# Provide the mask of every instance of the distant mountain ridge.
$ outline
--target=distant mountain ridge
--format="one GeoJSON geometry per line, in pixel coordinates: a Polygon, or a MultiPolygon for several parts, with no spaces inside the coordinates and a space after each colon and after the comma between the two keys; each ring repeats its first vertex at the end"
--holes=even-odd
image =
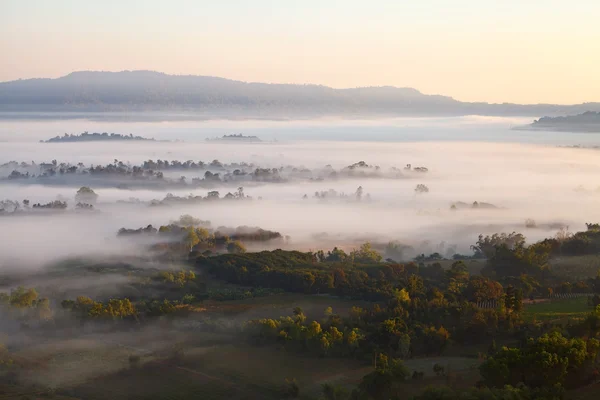
{"type": "Polygon", "coordinates": [[[352,116],[386,115],[391,116],[506,115],[557,115],[581,113],[587,111],[600,111],[600,103],[588,103],[577,105],[559,105],[539,104],[535,105],[472,103],[458,101],[450,97],[438,95],[426,95],[413,88],[398,88],[390,86],[338,89],[320,85],[250,83],[217,77],[186,75],[172,75],[151,71],[133,71],[111,72],[80,71],[55,79],[27,79],[0,83],[0,112],[30,111],[34,112],[111,111],[175,111],[198,112],[208,115],[276,116],[286,117],[303,116],[325,116],[329,115],[352,116]]]}

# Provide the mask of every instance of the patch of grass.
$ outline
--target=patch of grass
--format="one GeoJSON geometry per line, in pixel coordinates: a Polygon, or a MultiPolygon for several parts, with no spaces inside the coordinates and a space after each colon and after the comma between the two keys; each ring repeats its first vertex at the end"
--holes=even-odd
{"type": "Polygon", "coordinates": [[[287,352],[272,346],[258,347],[243,345],[228,345],[215,347],[200,355],[194,354],[192,350],[186,353],[181,365],[192,370],[220,377],[230,382],[237,387],[245,388],[255,393],[260,393],[263,397],[257,398],[281,398],[281,391],[285,384],[286,379],[296,379],[300,388],[302,398],[317,398],[321,393],[321,384],[327,382],[334,382],[345,386],[352,387],[359,382],[364,375],[370,372],[373,368],[356,360],[328,358],[319,358],[287,352]]]}
{"type": "Polygon", "coordinates": [[[201,306],[209,312],[230,316],[238,314],[243,314],[246,319],[263,318],[276,318],[291,315],[294,307],[301,307],[308,319],[319,320],[323,318],[325,309],[331,306],[334,313],[343,316],[348,316],[350,311],[353,306],[368,307],[374,304],[363,301],[348,300],[328,295],[307,295],[291,293],[283,293],[265,297],[250,298],[242,300],[219,301],[209,300],[202,303],[201,306]]]}
{"type": "Polygon", "coordinates": [[[594,383],[587,386],[583,387],[567,392],[566,399],[569,400],[597,400],[599,396],[600,390],[600,383],[594,383]]]}
{"type": "Polygon", "coordinates": [[[162,400],[173,399],[190,399],[194,398],[210,400],[223,399],[241,399],[241,393],[236,388],[216,380],[213,380],[173,366],[159,363],[151,363],[135,370],[127,370],[90,380],[84,384],[72,389],[76,395],[90,400],[111,399],[117,400],[150,399],[162,400]]]}
{"type": "Polygon", "coordinates": [[[558,276],[566,279],[572,282],[596,277],[600,268],[600,255],[584,255],[580,256],[568,256],[553,258],[550,263],[552,272],[558,276]]]}
{"type": "Polygon", "coordinates": [[[436,364],[443,366],[447,372],[455,372],[469,370],[476,370],[480,363],[477,359],[464,357],[429,357],[427,358],[417,358],[406,360],[404,361],[404,365],[411,371],[424,372],[426,376],[434,376],[433,367],[436,364]]]}
{"type": "Polygon", "coordinates": [[[540,321],[548,321],[569,318],[584,318],[591,310],[587,303],[587,297],[578,297],[578,298],[554,300],[551,301],[525,305],[523,313],[524,320],[532,321],[534,318],[540,321]]]}

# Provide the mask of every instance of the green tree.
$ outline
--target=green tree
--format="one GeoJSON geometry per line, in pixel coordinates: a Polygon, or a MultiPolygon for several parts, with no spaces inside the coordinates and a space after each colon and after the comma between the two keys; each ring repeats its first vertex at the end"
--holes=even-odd
{"type": "Polygon", "coordinates": [[[29,308],[33,306],[38,298],[38,293],[34,288],[26,289],[21,286],[11,292],[9,301],[11,305],[17,308],[29,308]]]}
{"type": "Polygon", "coordinates": [[[300,325],[303,324],[306,319],[306,317],[301,307],[295,307],[293,310],[294,319],[296,324],[300,325]]]}
{"type": "Polygon", "coordinates": [[[330,383],[326,383],[322,385],[322,391],[324,400],[346,400],[350,398],[350,393],[343,387],[339,385],[335,385],[330,383]]]}
{"type": "Polygon", "coordinates": [[[75,196],[75,199],[77,203],[85,203],[90,204],[92,205],[96,203],[98,196],[91,188],[87,187],[81,187],[77,192],[75,196]]]}
{"type": "Polygon", "coordinates": [[[299,396],[300,392],[299,386],[295,378],[293,379],[287,379],[285,380],[286,384],[285,386],[284,393],[285,397],[293,398],[297,398],[299,396]]]}
{"type": "Polygon", "coordinates": [[[194,246],[198,244],[200,241],[195,229],[192,227],[190,227],[186,229],[186,233],[185,235],[184,242],[189,249],[190,253],[192,251],[194,246]]]}
{"type": "Polygon", "coordinates": [[[394,392],[394,387],[398,384],[402,384],[410,374],[410,371],[405,367],[401,360],[392,360],[391,363],[385,355],[379,355],[379,359],[375,371],[364,376],[355,393],[358,398],[362,398],[366,397],[375,400],[387,400],[391,398],[394,392]]]}
{"type": "Polygon", "coordinates": [[[362,244],[359,250],[354,250],[351,254],[352,259],[353,257],[355,263],[376,263],[381,262],[382,258],[381,254],[374,250],[369,242],[365,242],[367,243],[362,244]]]}
{"type": "Polygon", "coordinates": [[[229,253],[236,254],[241,254],[246,252],[247,251],[245,246],[239,241],[232,241],[227,244],[227,250],[229,253]]]}
{"type": "Polygon", "coordinates": [[[564,337],[558,332],[554,332],[535,339],[530,339],[523,348],[503,348],[487,359],[480,367],[481,374],[486,384],[490,386],[501,387],[505,385],[515,385],[522,382],[531,387],[535,388],[562,385],[572,386],[588,380],[590,371],[589,366],[597,359],[600,343],[595,339],[586,340],[578,338],[569,339],[564,337]]]}

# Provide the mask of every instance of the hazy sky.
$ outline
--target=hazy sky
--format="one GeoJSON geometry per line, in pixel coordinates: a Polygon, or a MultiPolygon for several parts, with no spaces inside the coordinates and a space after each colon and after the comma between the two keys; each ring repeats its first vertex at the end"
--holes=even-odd
{"type": "Polygon", "coordinates": [[[75,70],[101,70],[148,69],[177,74],[213,75],[248,81],[299,83],[318,83],[336,87],[383,85],[410,86],[431,94],[443,94],[470,101],[575,103],[600,100],[600,0],[368,0],[301,0],[209,0],[205,1],[115,0],[92,1],[70,0],[0,0],[0,81],[36,77],[58,77],[75,70]]]}

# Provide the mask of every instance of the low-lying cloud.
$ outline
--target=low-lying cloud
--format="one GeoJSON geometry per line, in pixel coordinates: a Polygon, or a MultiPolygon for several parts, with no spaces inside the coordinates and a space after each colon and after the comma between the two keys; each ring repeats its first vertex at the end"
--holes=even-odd
{"type": "MultiPolygon", "coordinates": [[[[184,214],[211,221],[213,227],[249,225],[277,231],[292,238],[288,245],[305,250],[337,245],[353,246],[362,239],[383,242],[397,240],[424,251],[437,248],[444,241],[447,248],[455,244],[457,251],[467,252],[480,233],[521,231],[532,241],[554,235],[559,225],[568,225],[572,231],[583,228],[585,222],[600,221],[600,211],[597,206],[600,195],[600,160],[596,150],[560,148],[550,145],[504,143],[476,142],[370,142],[366,135],[363,143],[312,141],[255,144],[177,143],[93,143],[46,144],[30,142],[8,143],[0,149],[0,161],[51,161],[92,164],[112,162],[114,158],[135,164],[151,159],[252,162],[262,167],[277,167],[288,165],[311,168],[322,168],[327,164],[339,169],[361,160],[384,169],[395,167],[402,169],[406,164],[428,167],[429,173],[398,179],[353,178],[318,182],[299,181],[284,183],[252,184],[245,187],[245,193],[253,197],[252,201],[206,202],[178,206],[150,207],[144,204],[115,204],[120,200],[135,198],[144,201],[165,198],[166,191],[94,188],[98,196],[97,213],[70,213],[1,217],[0,246],[0,269],[14,266],[34,268],[65,256],[136,253],[141,250],[128,242],[116,238],[117,229],[166,224],[184,214]],[[496,209],[487,208],[450,210],[455,201],[470,204],[476,201],[494,204],[496,209]],[[331,189],[351,195],[349,199],[316,199],[314,193],[331,189]],[[353,194],[360,185],[372,200],[354,201],[353,194]],[[415,193],[416,184],[427,185],[429,193],[415,193]],[[525,228],[526,219],[535,220],[536,228],[525,228]]],[[[1,197],[16,200],[29,199],[32,203],[53,201],[60,193],[73,207],[76,187],[58,187],[10,183],[0,182],[1,197]]],[[[190,188],[170,191],[176,196],[206,195],[207,189],[190,188]]],[[[223,195],[234,189],[228,186],[213,188],[223,195]]],[[[180,174],[190,178],[198,174],[185,171],[180,174]]]]}

